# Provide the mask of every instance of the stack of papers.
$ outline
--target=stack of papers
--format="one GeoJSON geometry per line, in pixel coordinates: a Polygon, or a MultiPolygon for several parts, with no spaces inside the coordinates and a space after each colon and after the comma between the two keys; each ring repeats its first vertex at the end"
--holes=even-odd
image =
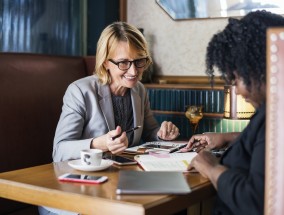
{"type": "Polygon", "coordinates": [[[151,152],[150,154],[144,155],[136,155],[134,158],[142,168],[146,171],[176,171],[187,172],[187,168],[191,161],[197,154],[196,152],[179,153],[163,154],[155,153],[151,152]]]}
{"type": "Polygon", "coordinates": [[[175,152],[184,147],[187,145],[187,142],[171,141],[155,141],[151,142],[147,142],[139,146],[131,147],[126,149],[125,152],[128,153],[141,154],[158,151],[162,153],[170,153],[175,152]]]}

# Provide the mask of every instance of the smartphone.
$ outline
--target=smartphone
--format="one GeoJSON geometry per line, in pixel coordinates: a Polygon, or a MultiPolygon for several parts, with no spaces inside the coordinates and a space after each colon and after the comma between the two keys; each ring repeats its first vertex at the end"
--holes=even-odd
{"type": "Polygon", "coordinates": [[[87,183],[92,184],[99,184],[104,182],[108,180],[108,177],[106,176],[96,176],[80,174],[75,174],[67,173],[58,177],[59,182],[60,181],[73,182],[87,183]]]}
{"type": "Polygon", "coordinates": [[[138,163],[134,160],[127,158],[119,156],[113,156],[112,158],[108,158],[108,159],[113,161],[115,164],[120,165],[131,165],[136,164],[138,163]]]}

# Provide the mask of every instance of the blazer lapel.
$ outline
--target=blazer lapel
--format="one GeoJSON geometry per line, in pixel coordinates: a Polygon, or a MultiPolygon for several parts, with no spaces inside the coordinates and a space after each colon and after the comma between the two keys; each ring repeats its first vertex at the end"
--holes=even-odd
{"type": "MultiPolygon", "coordinates": [[[[141,125],[143,126],[142,120],[141,107],[141,98],[137,91],[135,87],[131,89],[131,97],[133,108],[134,128],[135,127],[139,125],[141,125]]],[[[141,140],[137,137],[140,136],[142,135],[137,135],[136,136],[137,132],[134,132],[134,135],[133,142],[138,142],[141,140]]]]}
{"type": "Polygon", "coordinates": [[[98,95],[100,96],[99,103],[101,110],[104,116],[109,130],[114,130],[115,128],[114,115],[113,111],[113,107],[110,90],[108,85],[98,85],[98,95]]]}
{"type": "MultiPolygon", "coordinates": [[[[114,130],[115,128],[114,116],[113,107],[111,96],[111,93],[108,85],[98,85],[98,94],[100,98],[99,99],[99,104],[102,112],[104,116],[109,130],[114,130]]],[[[141,102],[141,97],[137,91],[135,87],[131,89],[131,98],[133,109],[134,127],[141,125],[143,126],[142,119],[141,107],[142,100],[141,102]]],[[[138,137],[142,136],[135,133],[142,133],[142,131],[138,131],[140,132],[134,132],[134,137],[133,142],[139,142],[140,138],[137,137],[140,136],[138,137]]]]}

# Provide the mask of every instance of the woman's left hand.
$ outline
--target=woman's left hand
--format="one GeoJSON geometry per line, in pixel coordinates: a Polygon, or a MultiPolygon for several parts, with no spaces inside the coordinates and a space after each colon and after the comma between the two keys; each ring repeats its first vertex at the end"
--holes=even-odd
{"type": "Polygon", "coordinates": [[[203,150],[202,150],[192,159],[190,164],[187,169],[190,171],[194,169],[198,171],[202,176],[208,178],[212,183],[216,190],[217,190],[217,182],[219,177],[223,172],[227,170],[226,166],[220,164],[220,159],[215,156],[209,151],[205,149],[203,150]]]}
{"type": "Polygon", "coordinates": [[[205,150],[201,150],[191,161],[190,166],[189,164],[188,169],[189,171],[195,169],[203,176],[207,178],[209,178],[210,170],[212,169],[219,164],[219,159],[210,152],[211,151],[205,150]]]}
{"type": "Polygon", "coordinates": [[[157,135],[160,139],[165,140],[171,140],[175,139],[180,135],[179,130],[172,122],[168,121],[164,121],[161,125],[160,129],[157,133],[157,135]]]}

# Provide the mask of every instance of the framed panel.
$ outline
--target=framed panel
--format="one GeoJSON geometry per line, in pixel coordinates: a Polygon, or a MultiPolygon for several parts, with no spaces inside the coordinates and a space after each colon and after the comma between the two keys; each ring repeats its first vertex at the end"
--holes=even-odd
{"type": "Polygon", "coordinates": [[[208,1],[202,0],[156,0],[160,7],[174,20],[196,19],[199,18],[217,18],[222,17],[243,16],[252,11],[259,10],[266,10],[270,11],[274,13],[283,14],[284,2],[279,0],[212,0],[208,1]]]}
{"type": "Polygon", "coordinates": [[[266,152],[265,197],[265,214],[267,215],[284,214],[284,206],[283,202],[284,198],[284,170],[283,166],[284,162],[284,146],[283,142],[284,138],[283,126],[284,118],[284,99],[282,95],[284,90],[284,28],[274,28],[268,30],[267,35],[267,98],[266,121],[266,152]]]}

